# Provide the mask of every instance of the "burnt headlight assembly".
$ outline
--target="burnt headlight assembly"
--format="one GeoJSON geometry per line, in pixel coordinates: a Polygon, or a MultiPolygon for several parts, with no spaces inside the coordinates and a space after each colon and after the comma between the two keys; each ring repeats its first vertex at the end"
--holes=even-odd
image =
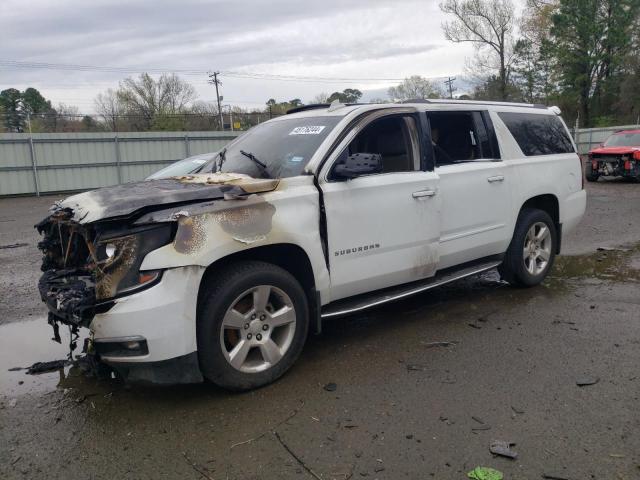
{"type": "Polygon", "coordinates": [[[174,225],[170,223],[162,224],[138,228],[121,233],[109,235],[103,235],[98,239],[96,251],[97,262],[96,267],[96,300],[103,300],[110,299],[128,294],[152,286],[160,280],[163,270],[152,270],[140,271],[140,267],[146,255],[150,252],[170,243],[174,234],[174,225]]]}

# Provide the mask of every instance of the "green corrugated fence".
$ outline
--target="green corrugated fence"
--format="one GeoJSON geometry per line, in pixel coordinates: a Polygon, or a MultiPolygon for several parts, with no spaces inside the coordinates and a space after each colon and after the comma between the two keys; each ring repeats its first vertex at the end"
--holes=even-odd
{"type": "Polygon", "coordinates": [[[142,132],[138,133],[20,133],[0,134],[0,196],[83,190],[140,180],[175,161],[189,156],[217,151],[239,134],[232,132],[142,132]]]}

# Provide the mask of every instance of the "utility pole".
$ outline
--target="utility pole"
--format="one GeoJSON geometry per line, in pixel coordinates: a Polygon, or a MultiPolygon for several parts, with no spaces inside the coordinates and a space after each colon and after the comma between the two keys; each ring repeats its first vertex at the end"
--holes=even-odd
{"type": "Polygon", "coordinates": [[[215,85],[218,111],[220,124],[220,129],[224,131],[223,117],[221,107],[221,99],[219,93],[219,84],[221,87],[222,83],[218,78],[218,75],[221,73],[217,71],[209,74],[209,83],[215,85]]]}
{"type": "Polygon", "coordinates": [[[450,98],[451,99],[453,99],[453,93],[454,89],[453,87],[453,83],[456,79],[456,77],[448,77],[448,80],[445,80],[444,82],[448,87],[450,98]]]}

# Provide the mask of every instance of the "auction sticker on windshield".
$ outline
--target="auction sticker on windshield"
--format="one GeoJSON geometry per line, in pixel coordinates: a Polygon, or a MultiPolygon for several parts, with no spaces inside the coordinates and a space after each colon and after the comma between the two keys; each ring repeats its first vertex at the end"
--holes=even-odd
{"type": "Polygon", "coordinates": [[[325,128],[325,126],[300,126],[294,128],[288,135],[317,135],[321,133],[325,128]]]}

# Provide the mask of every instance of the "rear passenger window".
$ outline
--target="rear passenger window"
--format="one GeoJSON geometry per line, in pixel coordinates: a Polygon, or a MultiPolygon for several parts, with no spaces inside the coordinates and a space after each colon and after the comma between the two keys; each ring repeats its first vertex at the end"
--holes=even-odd
{"type": "Polygon", "coordinates": [[[482,158],[482,152],[480,146],[478,133],[475,127],[472,112],[429,112],[428,116],[431,129],[431,138],[435,156],[436,166],[476,160],[482,158]]]}
{"type": "Polygon", "coordinates": [[[574,149],[572,143],[560,118],[555,115],[551,115],[503,112],[498,114],[513,136],[524,154],[528,156],[573,153],[574,149]]]}

